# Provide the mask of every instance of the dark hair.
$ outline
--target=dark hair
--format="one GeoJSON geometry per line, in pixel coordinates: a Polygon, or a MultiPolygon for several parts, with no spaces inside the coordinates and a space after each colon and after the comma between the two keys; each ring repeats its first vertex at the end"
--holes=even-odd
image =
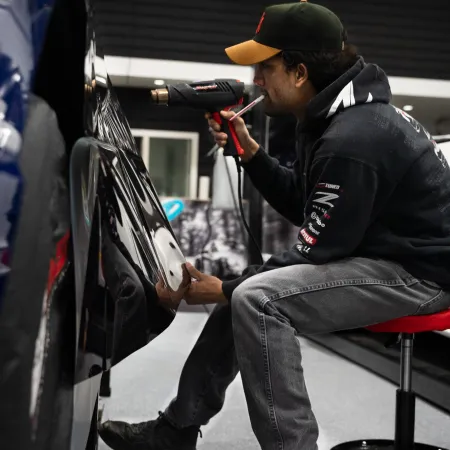
{"type": "Polygon", "coordinates": [[[350,44],[345,44],[343,50],[338,52],[330,52],[322,51],[312,52],[290,51],[283,51],[281,55],[287,71],[296,70],[299,64],[304,64],[308,70],[308,77],[317,92],[320,92],[337,79],[357,62],[358,55],[356,47],[350,44]]]}

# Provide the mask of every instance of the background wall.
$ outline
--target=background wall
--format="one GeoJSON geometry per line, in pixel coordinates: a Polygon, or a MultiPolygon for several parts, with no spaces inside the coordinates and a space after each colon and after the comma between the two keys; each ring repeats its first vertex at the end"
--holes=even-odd
{"type": "MultiPolygon", "coordinates": [[[[247,2],[232,0],[189,0],[130,0],[126,2],[117,0],[97,0],[97,9],[99,16],[99,39],[108,55],[218,63],[229,63],[223,48],[252,37],[264,7],[282,0],[254,0],[247,2]]],[[[316,0],[318,4],[328,7],[339,15],[348,31],[349,38],[359,49],[366,60],[378,63],[389,75],[425,78],[450,79],[450,44],[448,22],[450,15],[450,2],[446,0],[430,0],[426,2],[418,0],[316,0]]]]}

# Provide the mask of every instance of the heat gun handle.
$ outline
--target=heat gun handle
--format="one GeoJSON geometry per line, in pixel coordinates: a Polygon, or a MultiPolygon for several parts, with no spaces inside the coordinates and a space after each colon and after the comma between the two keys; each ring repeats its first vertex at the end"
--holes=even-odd
{"type": "Polygon", "coordinates": [[[227,134],[228,137],[227,142],[224,148],[224,156],[240,156],[244,154],[244,150],[240,143],[233,123],[227,120],[222,118],[219,112],[213,112],[212,115],[213,120],[217,122],[221,127],[221,131],[227,134]]]}

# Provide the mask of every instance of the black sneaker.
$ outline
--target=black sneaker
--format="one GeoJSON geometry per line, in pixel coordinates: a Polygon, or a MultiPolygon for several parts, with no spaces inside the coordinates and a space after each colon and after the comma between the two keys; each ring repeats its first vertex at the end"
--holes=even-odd
{"type": "Polygon", "coordinates": [[[118,421],[107,421],[99,425],[98,430],[100,436],[109,447],[114,450],[195,450],[198,435],[201,434],[199,427],[193,426],[181,429],[178,429],[171,425],[165,417],[163,413],[159,412],[159,417],[155,420],[134,424],[118,421]]]}

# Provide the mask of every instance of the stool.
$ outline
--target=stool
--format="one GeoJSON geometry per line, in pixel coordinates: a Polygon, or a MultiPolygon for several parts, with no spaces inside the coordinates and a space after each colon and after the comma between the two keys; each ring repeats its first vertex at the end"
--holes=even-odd
{"type": "Polygon", "coordinates": [[[424,444],[414,443],[415,413],[415,394],[411,387],[413,342],[415,333],[430,331],[443,331],[450,328],[450,309],[439,313],[420,316],[409,316],[397,319],[367,327],[371,332],[380,332],[399,333],[401,344],[401,359],[400,386],[397,390],[396,405],[395,440],[362,440],[343,443],[336,446],[330,450],[446,450],[446,449],[424,444]]]}

